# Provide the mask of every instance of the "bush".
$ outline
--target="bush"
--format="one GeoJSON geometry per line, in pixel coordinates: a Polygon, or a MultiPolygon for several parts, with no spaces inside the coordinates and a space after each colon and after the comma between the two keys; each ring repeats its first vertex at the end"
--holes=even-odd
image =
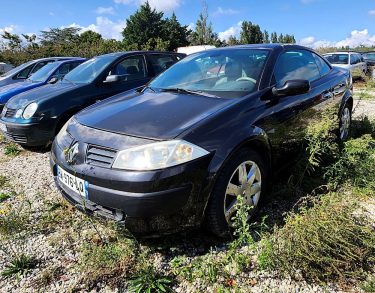
{"type": "Polygon", "coordinates": [[[368,219],[358,213],[362,208],[358,205],[354,195],[344,189],[339,192],[326,194],[310,209],[302,208],[299,214],[292,214],[288,216],[284,227],[280,228],[276,227],[271,235],[263,240],[261,252],[259,258],[259,264],[264,268],[272,268],[296,276],[296,272],[300,272],[303,277],[318,281],[334,280],[335,278],[360,277],[362,270],[366,270],[375,259],[375,232],[368,219]]]}

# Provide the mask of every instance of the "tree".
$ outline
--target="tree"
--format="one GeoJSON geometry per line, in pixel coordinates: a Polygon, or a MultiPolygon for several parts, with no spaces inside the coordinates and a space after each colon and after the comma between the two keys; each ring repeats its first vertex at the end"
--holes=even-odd
{"type": "Polygon", "coordinates": [[[164,38],[163,42],[169,41],[169,45],[166,49],[170,51],[174,51],[179,47],[187,46],[189,44],[188,37],[190,30],[187,29],[187,26],[182,26],[177,19],[177,18],[174,12],[169,20],[168,17],[165,21],[163,29],[164,34],[164,38]]]}
{"type": "Polygon", "coordinates": [[[74,27],[71,27],[67,28],[62,28],[64,29],[56,28],[50,28],[50,30],[46,31],[41,31],[41,36],[39,37],[42,45],[64,44],[70,44],[75,43],[77,42],[79,38],[78,34],[81,29],[81,28],[74,27]]]}
{"type": "Polygon", "coordinates": [[[194,32],[191,33],[190,37],[190,41],[192,45],[213,45],[217,46],[221,44],[220,40],[218,38],[218,34],[213,31],[212,23],[208,21],[208,8],[206,2],[203,2],[203,6],[202,11],[199,16],[199,19],[197,20],[194,32]]]}
{"type": "Polygon", "coordinates": [[[271,35],[271,42],[273,43],[277,43],[278,41],[278,37],[276,32],[273,32],[271,35]]]}
{"type": "Polygon", "coordinates": [[[263,37],[263,42],[268,44],[269,42],[270,44],[269,34],[267,30],[264,30],[263,37]]]}
{"type": "Polygon", "coordinates": [[[152,9],[149,3],[145,2],[137,11],[126,20],[127,24],[122,33],[123,37],[124,37],[123,41],[126,49],[136,49],[140,50],[146,47],[153,50],[157,42],[153,42],[154,45],[149,46],[152,39],[156,40],[159,38],[164,40],[163,36],[165,25],[165,20],[163,20],[163,12],[158,12],[154,9],[152,9]]]}
{"type": "Polygon", "coordinates": [[[2,34],[1,35],[2,38],[7,41],[7,48],[8,46],[10,50],[19,50],[21,49],[21,45],[22,43],[21,39],[17,34],[13,34],[6,31],[2,34]]]}
{"type": "Polygon", "coordinates": [[[90,30],[83,32],[79,37],[80,43],[93,44],[97,43],[103,40],[102,35],[98,33],[91,30],[90,30]]]}
{"type": "Polygon", "coordinates": [[[240,41],[243,44],[256,44],[263,43],[263,34],[260,29],[259,25],[254,24],[250,21],[243,21],[241,26],[240,41]]]}
{"type": "Polygon", "coordinates": [[[240,43],[238,39],[234,36],[230,36],[228,39],[227,44],[230,46],[239,45],[240,43]]]}
{"type": "Polygon", "coordinates": [[[278,38],[278,43],[284,43],[284,35],[281,33],[278,38]]]}

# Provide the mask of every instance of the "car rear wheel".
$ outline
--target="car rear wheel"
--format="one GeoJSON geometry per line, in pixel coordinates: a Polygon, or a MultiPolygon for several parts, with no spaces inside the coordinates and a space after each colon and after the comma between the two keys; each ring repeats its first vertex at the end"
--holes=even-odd
{"type": "Polygon", "coordinates": [[[259,206],[260,201],[265,189],[265,185],[267,181],[267,169],[262,158],[255,152],[249,149],[242,149],[227,162],[217,179],[206,211],[206,225],[210,231],[218,236],[223,237],[229,236],[233,230],[234,226],[234,217],[237,211],[237,196],[242,196],[245,204],[251,207],[248,216],[249,221],[259,206]]]}
{"type": "Polygon", "coordinates": [[[342,110],[340,115],[339,128],[339,136],[341,141],[344,141],[348,139],[350,132],[351,124],[352,112],[351,108],[347,103],[342,110]]]}

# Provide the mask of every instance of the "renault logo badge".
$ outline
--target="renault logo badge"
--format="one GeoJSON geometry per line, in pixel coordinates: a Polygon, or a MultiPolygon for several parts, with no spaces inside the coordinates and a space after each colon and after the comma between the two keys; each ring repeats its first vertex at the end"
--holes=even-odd
{"type": "Polygon", "coordinates": [[[79,151],[79,146],[78,142],[71,147],[70,147],[66,153],[66,160],[69,165],[74,163],[74,160],[79,151]]]}

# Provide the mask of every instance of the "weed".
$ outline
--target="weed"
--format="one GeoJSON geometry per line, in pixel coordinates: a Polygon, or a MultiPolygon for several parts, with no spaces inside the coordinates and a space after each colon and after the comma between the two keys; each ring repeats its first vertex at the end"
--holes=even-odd
{"type": "Polygon", "coordinates": [[[5,268],[1,274],[2,276],[6,277],[10,277],[14,275],[20,276],[21,275],[27,272],[35,267],[36,263],[35,259],[25,254],[21,254],[17,256],[10,262],[10,263],[5,266],[5,268]]]}
{"type": "Polygon", "coordinates": [[[127,239],[121,238],[113,242],[105,243],[91,243],[85,244],[82,248],[82,257],[80,261],[80,268],[83,273],[84,271],[85,280],[90,284],[95,284],[99,281],[107,280],[111,279],[112,284],[119,285],[122,281],[124,277],[128,277],[133,271],[136,271],[135,267],[142,264],[137,264],[137,253],[132,242],[127,239]]]}
{"type": "Polygon", "coordinates": [[[130,292],[135,292],[139,293],[148,292],[168,292],[172,291],[170,286],[172,282],[171,278],[164,276],[162,276],[156,272],[153,266],[149,266],[138,273],[138,275],[133,279],[129,281],[128,288],[130,292]]]}
{"type": "Polygon", "coordinates": [[[16,156],[22,151],[18,148],[17,144],[13,143],[10,143],[6,145],[4,149],[4,154],[8,156],[16,156]]]}
{"type": "Polygon", "coordinates": [[[348,183],[355,187],[375,189],[375,140],[368,134],[367,134],[359,138],[350,140],[346,142],[340,156],[334,164],[326,168],[325,176],[332,186],[337,187],[339,184],[348,183]]]}
{"type": "MultiPolygon", "coordinates": [[[[9,235],[21,232],[26,230],[29,226],[29,220],[31,213],[31,204],[27,201],[23,201],[22,204],[16,206],[6,202],[0,210],[0,234],[9,235]]],[[[18,198],[22,201],[21,197],[18,198]]]]}
{"type": "Polygon", "coordinates": [[[0,203],[1,203],[5,201],[11,197],[9,194],[5,193],[0,193],[0,203]]]}
{"type": "Polygon", "coordinates": [[[6,176],[0,175],[0,188],[6,187],[9,180],[6,176]]]}
{"type": "Polygon", "coordinates": [[[363,291],[368,292],[375,292],[375,276],[369,276],[360,286],[363,291]]]}
{"type": "Polygon", "coordinates": [[[292,214],[288,216],[284,228],[275,228],[271,236],[263,241],[259,264],[265,268],[275,268],[282,272],[286,272],[293,275],[299,271],[305,278],[323,281],[336,278],[359,277],[360,271],[367,269],[375,255],[375,233],[367,219],[360,215],[360,208],[353,199],[356,195],[348,194],[345,189],[338,192],[325,195],[310,209],[302,208],[299,214],[292,214]]]}

